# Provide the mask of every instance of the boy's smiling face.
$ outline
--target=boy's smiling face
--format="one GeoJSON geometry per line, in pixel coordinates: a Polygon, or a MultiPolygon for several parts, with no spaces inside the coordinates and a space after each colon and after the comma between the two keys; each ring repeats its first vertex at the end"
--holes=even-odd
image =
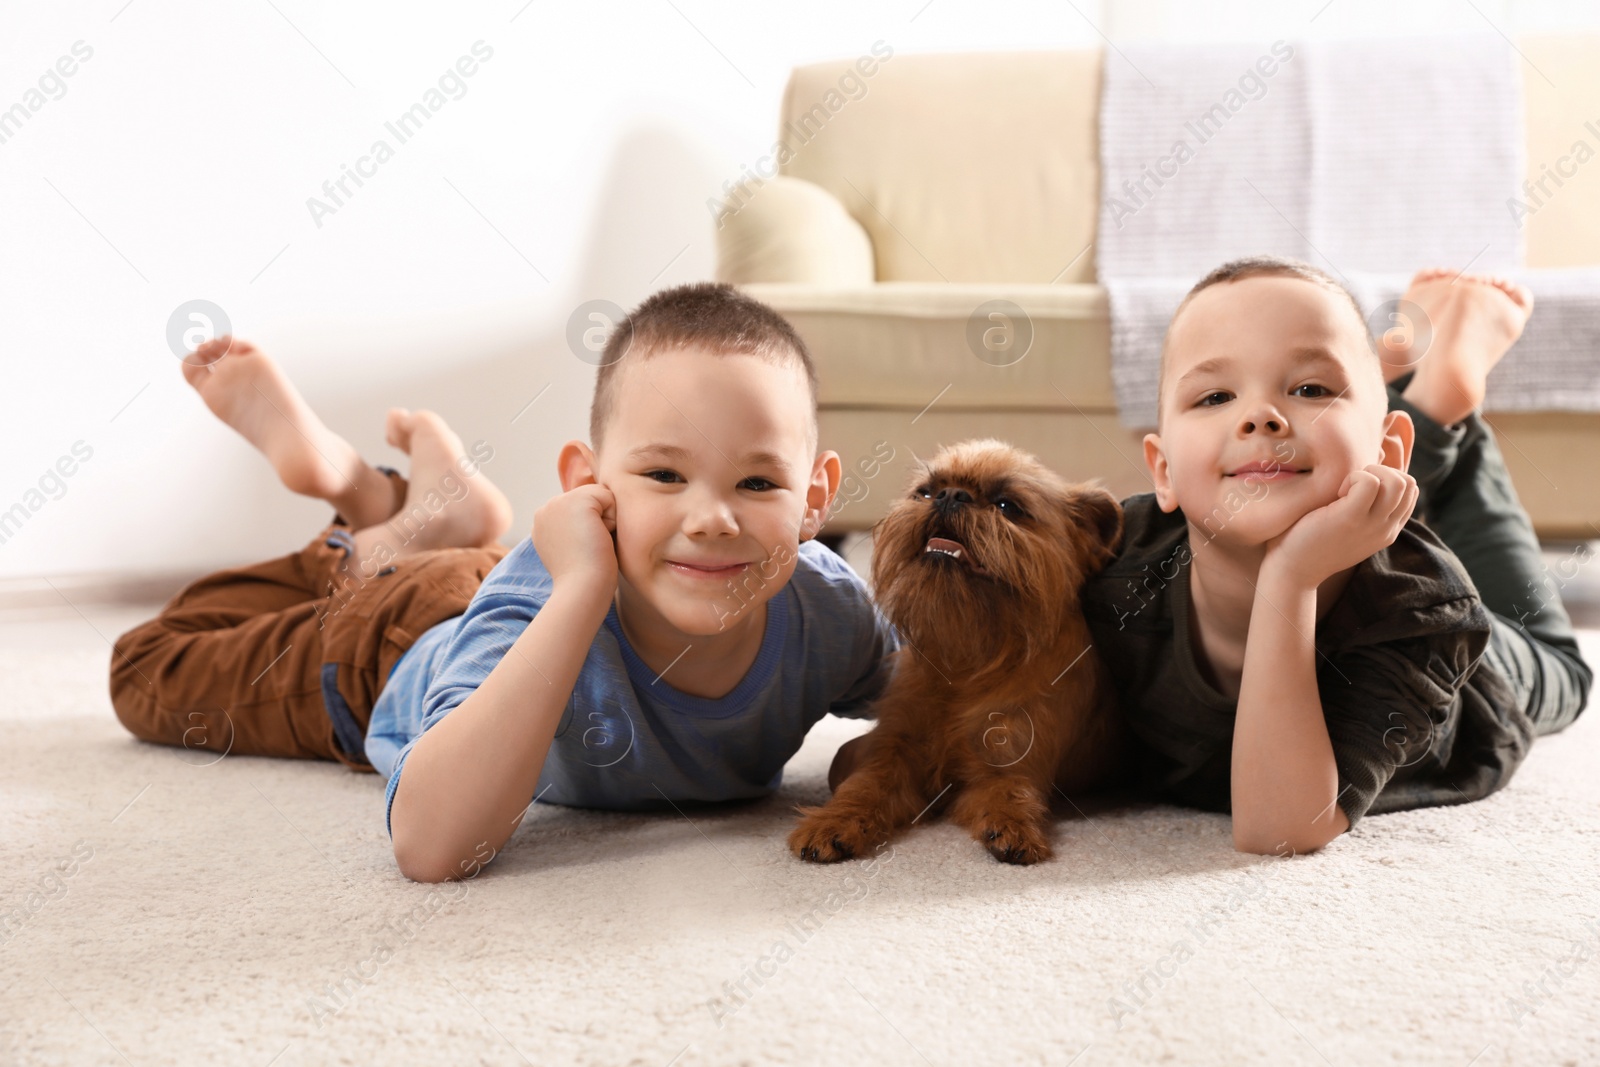
{"type": "Polygon", "coordinates": [[[639,624],[666,623],[684,635],[714,635],[760,615],[748,609],[778,593],[796,568],[798,543],[815,535],[839,482],[838,456],[832,452],[817,454],[807,381],[801,367],[743,354],[715,354],[687,347],[629,359],[620,374],[600,453],[594,458],[596,480],[611,489],[616,501],[616,544],[623,606],[645,613],[639,624]]]}
{"type": "Polygon", "coordinates": [[[1284,532],[1304,515],[1337,499],[1347,475],[1376,462],[1405,469],[1411,434],[1393,428],[1404,412],[1387,412],[1387,393],[1379,360],[1370,347],[1364,323],[1344,295],[1295,276],[1258,275],[1215,284],[1195,294],[1168,331],[1161,398],[1161,432],[1145,437],[1145,455],[1163,511],[1181,508],[1193,527],[1234,545],[1259,545],[1284,532]]]}

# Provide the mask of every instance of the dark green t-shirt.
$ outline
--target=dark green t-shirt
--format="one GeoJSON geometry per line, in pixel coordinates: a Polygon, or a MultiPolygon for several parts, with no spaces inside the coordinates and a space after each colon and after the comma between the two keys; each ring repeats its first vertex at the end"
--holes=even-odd
{"type": "MultiPolygon", "coordinates": [[[[1338,770],[1339,803],[1353,827],[1365,814],[1480,800],[1508,782],[1530,748],[1535,732],[1504,676],[1482,657],[1491,633],[1491,616],[1461,564],[1429,528],[1412,518],[1391,545],[1357,565],[1338,601],[1319,623],[1315,634],[1319,694],[1338,770]]],[[[1191,554],[1186,520],[1181,510],[1163,514],[1151,492],[1124,500],[1125,528],[1119,556],[1084,587],[1083,602],[1096,647],[1111,671],[1123,713],[1140,744],[1139,786],[1155,797],[1208,810],[1231,813],[1230,761],[1237,702],[1218,691],[1198,666],[1189,588],[1191,554]]]]}

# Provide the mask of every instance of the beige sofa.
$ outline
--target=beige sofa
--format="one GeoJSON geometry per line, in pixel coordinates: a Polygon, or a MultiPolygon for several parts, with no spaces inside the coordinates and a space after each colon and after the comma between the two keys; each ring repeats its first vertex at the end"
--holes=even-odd
{"type": "MultiPolygon", "coordinates": [[[[786,90],[775,152],[752,165],[759,178],[734,187],[718,219],[719,275],[784,312],[804,336],[818,361],[822,440],[845,459],[845,500],[829,528],[834,533],[870,528],[904,486],[913,455],[926,457],[940,442],[994,435],[1026,447],[1071,479],[1099,478],[1120,496],[1148,489],[1139,432],[1120,425],[1112,391],[1106,295],[1096,282],[1097,120],[1101,52],[1063,52],[871,56],[795,69],[786,90]],[[1032,329],[1031,347],[1016,362],[976,356],[968,333],[1032,329]],[[1010,301],[1025,315],[968,322],[990,300],[1010,301]]],[[[1600,413],[1490,411],[1522,499],[1542,535],[1552,539],[1600,537],[1600,481],[1590,465],[1600,454],[1600,413]]],[[[1599,40],[1567,37],[1522,39],[1518,49],[1544,76],[1525,70],[1529,173],[1571,152],[1587,121],[1600,120],[1600,65],[1593,62],[1599,40]]],[[[1581,171],[1526,222],[1529,267],[1600,265],[1600,162],[1581,171]]]]}

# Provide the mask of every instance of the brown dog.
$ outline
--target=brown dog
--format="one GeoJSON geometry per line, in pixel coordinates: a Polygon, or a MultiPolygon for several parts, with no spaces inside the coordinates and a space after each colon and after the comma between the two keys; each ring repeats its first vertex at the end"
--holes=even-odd
{"type": "Polygon", "coordinates": [[[898,652],[892,682],[876,705],[877,726],[861,739],[854,767],[825,806],[796,808],[803,818],[787,839],[800,858],[826,863],[862,856],[931,809],[945,809],[1000,861],[1026,865],[1048,858],[1052,790],[1084,790],[1106,784],[1122,772],[1127,749],[1115,702],[1078,605],[1085,580],[1110,560],[1120,542],[1123,516],[1116,498],[1097,486],[1068,484],[1030,455],[996,440],[976,440],[945,447],[922,469],[908,498],[896,503],[874,531],[873,580],[877,601],[908,646],[898,652]]]}

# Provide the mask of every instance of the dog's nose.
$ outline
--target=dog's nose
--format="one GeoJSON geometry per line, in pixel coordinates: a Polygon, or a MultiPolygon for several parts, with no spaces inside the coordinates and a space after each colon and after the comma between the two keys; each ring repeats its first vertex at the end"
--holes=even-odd
{"type": "Polygon", "coordinates": [[[955,511],[963,505],[971,503],[973,498],[969,492],[960,488],[947,486],[939,490],[934,499],[934,506],[941,515],[947,515],[955,511]]]}

